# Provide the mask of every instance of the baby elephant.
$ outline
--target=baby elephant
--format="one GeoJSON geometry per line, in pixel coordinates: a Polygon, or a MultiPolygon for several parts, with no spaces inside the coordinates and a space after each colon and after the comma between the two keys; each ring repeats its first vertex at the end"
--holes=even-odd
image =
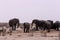
{"type": "Polygon", "coordinates": [[[28,22],[24,22],[26,23],[23,23],[24,29],[24,33],[27,33],[25,32],[29,33],[30,25],[28,22]]]}

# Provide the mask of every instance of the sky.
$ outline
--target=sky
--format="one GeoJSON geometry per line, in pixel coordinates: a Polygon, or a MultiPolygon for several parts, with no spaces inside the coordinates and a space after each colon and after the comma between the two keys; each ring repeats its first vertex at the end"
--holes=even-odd
{"type": "Polygon", "coordinates": [[[9,22],[10,19],[17,18],[19,19],[21,23],[26,22],[30,22],[31,23],[33,19],[45,20],[49,20],[58,21],[56,20],[60,21],[60,0],[0,0],[0,22],[9,22]]]}

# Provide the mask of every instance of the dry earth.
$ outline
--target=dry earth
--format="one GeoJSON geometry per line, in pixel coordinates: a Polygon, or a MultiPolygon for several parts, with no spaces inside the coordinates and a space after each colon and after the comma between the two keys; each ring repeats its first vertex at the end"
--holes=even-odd
{"type": "MultiPolygon", "coordinates": [[[[51,30],[51,32],[50,33],[48,33],[46,31],[34,31],[29,33],[25,33],[23,32],[23,29],[21,29],[22,27],[17,29],[17,30],[12,32],[12,35],[10,35],[10,33],[6,33],[6,35],[5,36],[0,35],[0,40],[60,40],[60,37],[59,37],[59,31],[51,30]]],[[[7,32],[9,30],[8,27],[9,26],[8,23],[4,23],[4,25],[2,25],[2,26],[6,26],[7,27],[7,32]]],[[[0,23],[0,24],[3,24],[3,23],[0,23]]],[[[20,25],[23,26],[23,25],[20,25]]],[[[0,25],[1,26],[1,25],[0,25]]],[[[5,34],[5,33],[4,34],[5,34]]]]}
{"type": "Polygon", "coordinates": [[[24,33],[22,29],[18,28],[15,32],[14,30],[11,36],[9,33],[5,33],[7,34],[4,36],[0,36],[0,40],[59,40],[59,31],[56,31],[54,30],[49,33],[48,33],[45,31],[37,31],[28,33],[24,33]]]}

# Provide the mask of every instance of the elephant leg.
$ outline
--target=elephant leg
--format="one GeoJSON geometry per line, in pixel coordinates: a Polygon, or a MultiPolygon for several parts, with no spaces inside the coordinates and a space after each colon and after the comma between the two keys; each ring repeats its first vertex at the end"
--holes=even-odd
{"type": "Polygon", "coordinates": [[[48,28],[45,26],[43,26],[42,29],[44,31],[48,28]]]}
{"type": "Polygon", "coordinates": [[[44,26],[43,30],[44,32],[46,28],[44,26]]]}
{"type": "Polygon", "coordinates": [[[12,29],[13,31],[13,27],[12,25],[12,29]]]}
{"type": "Polygon", "coordinates": [[[56,30],[56,26],[55,28],[52,29],[56,30]]]}
{"type": "Polygon", "coordinates": [[[16,30],[16,26],[14,26],[14,30],[16,30]]]}
{"type": "Polygon", "coordinates": [[[26,27],[26,29],[26,34],[28,31],[26,27]]]}
{"type": "Polygon", "coordinates": [[[49,28],[47,32],[50,32],[50,30],[49,28]]]}
{"type": "Polygon", "coordinates": [[[27,31],[29,34],[29,28],[28,26],[27,31]]]}
{"type": "Polygon", "coordinates": [[[24,29],[24,34],[25,32],[25,27],[24,29]]]}
{"type": "Polygon", "coordinates": [[[12,29],[13,30],[15,31],[16,30],[16,26],[13,26],[12,29]]]}
{"type": "Polygon", "coordinates": [[[47,28],[47,32],[50,32],[50,28],[47,28]]]}
{"type": "Polygon", "coordinates": [[[59,27],[57,27],[56,30],[59,31],[59,27]]]}
{"type": "Polygon", "coordinates": [[[40,29],[42,30],[42,27],[40,25],[39,28],[40,29]]]}
{"type": "Polygon", "coordinates": [[[38,26],[36,24],[36,31],[38,31],[38,26]]]}
{"type": "Polygon", "coordinates": [[[26,27],[24,27],[24,34],[26,31],[26,27]]]}

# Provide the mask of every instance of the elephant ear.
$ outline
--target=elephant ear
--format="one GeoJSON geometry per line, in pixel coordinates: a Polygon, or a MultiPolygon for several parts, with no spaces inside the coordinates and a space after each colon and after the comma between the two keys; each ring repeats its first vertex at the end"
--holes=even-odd
{"type": "Polygon", "coordinates": [[[34,22],[31,28],[32,29],[33,29],[37,26],[36,25],[34,22]]]}
{"type": "Polygon", "coordinates": [[[46,21],[47,24],[52,24],[48,21],[46,21]]]}

